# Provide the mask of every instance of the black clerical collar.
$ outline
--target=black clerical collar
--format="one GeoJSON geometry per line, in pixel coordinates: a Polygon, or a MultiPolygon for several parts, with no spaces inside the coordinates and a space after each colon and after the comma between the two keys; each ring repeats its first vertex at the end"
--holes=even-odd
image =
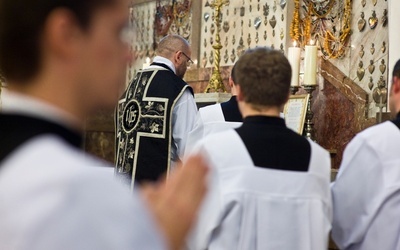
{"type": "Polygon", "coordinates": [[[0,152],[0,161],[2,161],[6,156],[12,152],[19,146],[23,144],[30,139],[37,136],[47,134],[56,135],[72,146],[78,148],[82,147],[82,135],[78,132],[67,128],[59,124],[33,117],[13,114],[0,114],[0,139],[1,143],[0,152]]]}
{"type": "Polygon", "coordinates": [[[236,95],[232,95],[229,101],[230,102],[237,103],[237,100],[236,95]]]}
{"type": "Polygon", "coordinates": [[[269,116],[255,115],[253,116],[248,116],[243,119],[243,123],[246,124],[264,124],[276,126],[281,126],[286,127],[285,121],[281,117],[273,116],[269,116]]]}
{"type": "Polygon", "coordinates": [[[149,65],[159,66],[164,68],[170,71],[175,74],[173,70],[167,65],[163,63],[160,63],[154,62],[149,65]]]}
{"type": "Polygon", "coordinates": [[[394,120],[391,121],[400,129],[400,112],[399,112],[394,120]]]}
{"type": "Polygon", "coordinates": [[[276,116],[249,116],[244,118],[243,125],[236,130],[246,147],[255,166],[259,167],[282,170],[299,171],[308,171],[311,154],[311,145],[306,138],[300,136],[290,129],[286,127],[284,119],[276,116]],[[291,154],[288,156],[288,151],[291,154]]]}

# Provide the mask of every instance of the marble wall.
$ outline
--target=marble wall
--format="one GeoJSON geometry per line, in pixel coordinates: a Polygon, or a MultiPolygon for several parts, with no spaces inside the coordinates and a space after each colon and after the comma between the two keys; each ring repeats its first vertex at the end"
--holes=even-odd
{"type": "Polygon", "coordinates": [[[344,148],[357,132],[376,123],[376,118],[368,118],[368,93],[342,72],[334,65],[330,61],[322,60],[320,71],[325,82],[313,93],[313,100],[312,109],[314,113],[315,133],[315,137],[318,143],[325,148],[335,153],[333,164],[333,168],[339,168],[344,148]]]}

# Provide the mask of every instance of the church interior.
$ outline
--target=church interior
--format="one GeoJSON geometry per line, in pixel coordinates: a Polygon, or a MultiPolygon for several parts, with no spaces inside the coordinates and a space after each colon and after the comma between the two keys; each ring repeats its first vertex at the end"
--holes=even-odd
{"type": "MultiPolygon", "coordinates": [[[[232,66],[244,51],[250,48],[266,46],[276,49],[289,56],[289,51],[294,48],[299,51],[296,79],[292,84],[290,100],[303,100],[301,110],[296,113],[300,128],[299,133],[312,139],[330,152],[332,163],[332,181],[339,168],[345,147],[357,133],[371,126],[390,119],[390,114],[387,104],[393,65],[400,57],[400,51],[395,47],[400,40],[400,36],[394,27],[400,20],[389,10],[399,10],[400,2],[393,0],[191,0],[136,0],[131,2],[129,12],[134,34],[130,49],[134,57],[133,62],[127,67],[126,84],[130,82],[137,71],[151,62],[154,57],[158,41],[167,34],[179,34],[191,43],[193,65],[187,70],[184,79],[193,89],[198,106],[225,101],[230,97],[228,79],[232,66]],[[314,46],[317,52],[315,58],[316,69],[314,82],[307,82],[306,46],[314,46]]],[[[113,163],[115,155],[115,145],[114,110],[99,110],[98,114],[86,119],[85,150],[113,163]]],[[[2,78],[3,89],[7,87],[2,78]]],[[[330,249],[337,249],[332,244],[330,249]]]]}
{"type": "MultiPolygon", "coordinates": [[[[131,48],[135,60],[127,69],[127,84],[133,77],[137,70],[148,65],[154,57],[157,41],[167,34],[179,34],[191,43],[193,64],[186,72],[184,80],[193,88],[198,106],[225,101],[230,97],[228,79],[232,66],[246,49],[262,46],[267,46],[280,50],[287,56],[291,47],[299,48],[300,53],[297,72],[299,81],[292,83],[292,98],[309,96],[302,115],[300,133],[306,136],[308,126],[308,136],[330,152],[332,163],[332,172],[331,179],[334,180],[341,162],[344,148],[357,133],[375,124],[390,119],[387,102],[390,85],[390,73],[395,62],[400,56],[395,45],[400,39],[391,24],[399,22],[392,12],[400,2],[390,0],[263,0],[135,0],[129,9],[134,30],[134,36],[131,48]],[[317,48],[316,65],[316,81],[310,87],[305,80],[305,48],[312,40],[317,48]],[[222,85],[209,87],[216,73],[222,85]]],[[[99,114],[88,119],[85,146],[87,150],[111,162],[114,162],[114,120],[112,111],[99,111],[99,114]]],[[[337,249],[333,242],[329,242],[329,249],[337,249]]]]}
{"type": "MultiPolygon", "coordinates": [[[[396,49],[391,49],[396,40],[394,32],[390,32],[390,21],[396,17],[390,15],[390,5],[397,5],[396,1],[374,0],[327,0],[323,1],[301,0],[292,1],[280,0],[195,1],[138,0],[132,2],[130,10],[134,33],[131,49],[135,59],[127,69],[127,83],[132,79],[137,70],[150,63],[155,54],[156,42],[166,34],[179,34],[191,43],[193,65],[187,70],[184,79],[193,89],[199,106],[226,100],[229,96],[228,78],[233,64],[246,49],[261,46],[267,46],[280,50],[287,55],[291,47],[300,47],[299,76],[292,89],[293,98],[309,94],[311,117],[303,114],[304,131],[308,122],[312,130],[312,138],[331,153],[333,179],[341,162],[343,151],[347,144],[359,131],[390,118],[387,103],[391,67],[398,58],[396,49]],[[304,64],[305,46],[313,39],[317,50],[317,68],[315,84],[309,89],[304,81],[305,71],[304,64]],[[209,81],[217,72],[223,85],[220,89],[208,89],[209,81]],[[212,6],[217,2],[221,2],[219,9],[219,19],[215,14],[218,9],[212,6]]],[[[111,162],[114,162],[114,124],[113,111],[99,111],[98,115],[88,118],[85,149],[111,162]]]]}

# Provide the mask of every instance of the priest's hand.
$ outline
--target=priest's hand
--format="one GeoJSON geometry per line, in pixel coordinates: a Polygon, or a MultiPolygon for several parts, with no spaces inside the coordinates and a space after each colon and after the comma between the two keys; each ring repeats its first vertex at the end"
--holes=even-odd
{"type": "Polygon", "coordinates": [[[196,155],[188,158],[183,167],[179,166],[171,175],[167,182],[164,181],[155,185],[149,184],[142,186],[142,193],[167,240],[170,249],[181,249],[189,231],[196,218],[197,213],[206,192],[206,176],[208,172],[208,168],[204,160],[201,156],[196,155]]]}

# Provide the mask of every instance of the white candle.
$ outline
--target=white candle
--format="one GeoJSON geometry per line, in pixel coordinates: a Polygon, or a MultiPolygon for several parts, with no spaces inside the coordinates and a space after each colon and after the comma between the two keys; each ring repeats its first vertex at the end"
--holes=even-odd
{"type": "Polygon", "coordinates": [[[306,85],[316,85],[316,80],[317,60],[317,46],[315,45],[306,45],[305,48],[304,72],[304,80],[303,84],[306,85]]]}
{"type": "Polygon", "coordinates": [[[147,57],[145,63],[143,63],[142,69],[144,69],[150,66],[150,59],[151,58],[147,57]]]}
{"type": "Polygon", "coordinates": [[[300,55],[301,49],[298,47],[296,47],[296,43],[294,41],[294,46],[288,48],[288,59],[292,69],[291,87],[292,86],[298,86],[299,84],[299,77],[300,59],[300,55]]]}

